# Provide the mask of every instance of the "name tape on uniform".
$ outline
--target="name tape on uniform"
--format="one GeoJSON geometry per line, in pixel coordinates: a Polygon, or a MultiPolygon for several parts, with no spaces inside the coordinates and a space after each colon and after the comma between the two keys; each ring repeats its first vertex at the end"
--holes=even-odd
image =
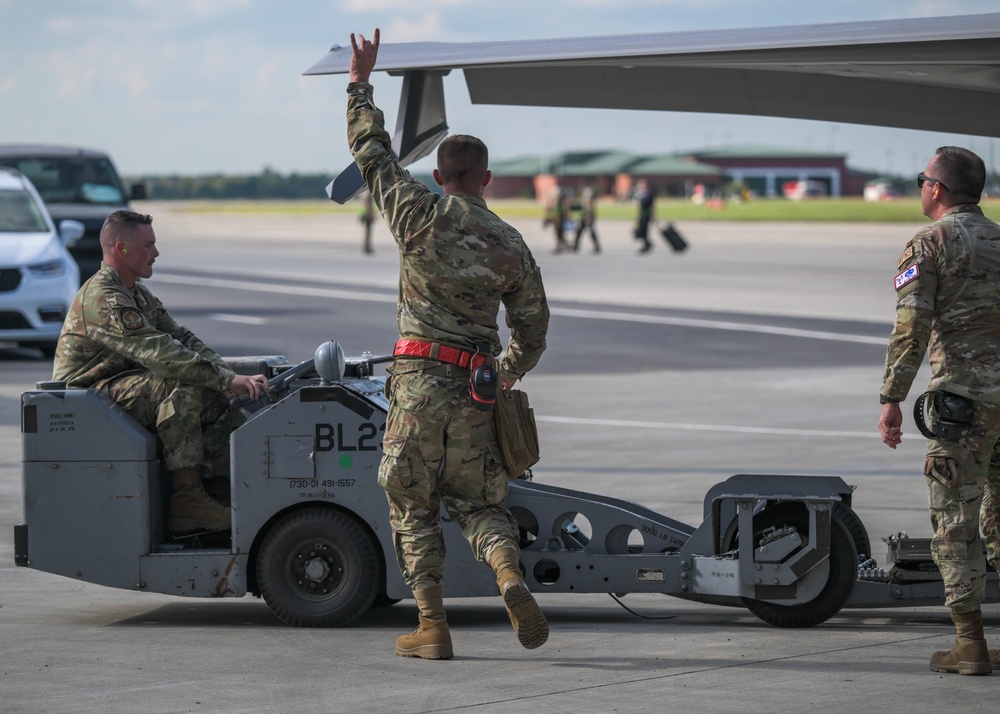
{"type": "Polygon", "coordinates": [[[898,259],[897,264],[897,268],[901,269],[904,264],[914,256],[914,249],[912,245],[909,245],[903,252],[898,259]]]}

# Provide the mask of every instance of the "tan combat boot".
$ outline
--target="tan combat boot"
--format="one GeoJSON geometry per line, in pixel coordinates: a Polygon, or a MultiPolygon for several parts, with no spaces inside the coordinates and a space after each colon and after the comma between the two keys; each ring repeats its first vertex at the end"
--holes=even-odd
{"type": "Polygon", "coordinates": [[[231,506],[231,486],[229,478],[204,477],[202,480],[203,487],[207,495],[213,500],[224,506],[231,506]]]}
{"type": "Polygon", "coordinates": [[[948,651],[936,651],[930,660],[930,669],[937,672],[954,673],[965,675],[983,675],[992,673],[991,659],[984,636],[981,610],[963,614],[952,613],[951,617],[956,626],[957,634],[954,650],[948,651]]]}
{"type": "Polygon", "coordinates": [[[489,560],[491,568],[496,572],[497,582],[511,622],[521,645],[528,649],[537,648],[546,642],[549,633],[547,621],[524,581],[519,565],[519,552],[510,548],[499,548],[494,551],[489,560]]]}
{"type": "Polygon", "coordinates": [[[231,509],[211,499],[204,490],[198,468],[185,468],[171,472],[173,483],[173,494],[170,502],[168,524],[168,529],[174,533],[183,533],[193,531],[210,531],[227,530],[231,528],[231,509]]]}
{"type": "Polygon", "coordinates": [[[451,659],[453,655],[452,643],[443,606],[442,585],[418,590],[412,592],[419,608],[419,626],[414,632],[397,638],[395,651],[398,656],[428,659],[451,659]]]}

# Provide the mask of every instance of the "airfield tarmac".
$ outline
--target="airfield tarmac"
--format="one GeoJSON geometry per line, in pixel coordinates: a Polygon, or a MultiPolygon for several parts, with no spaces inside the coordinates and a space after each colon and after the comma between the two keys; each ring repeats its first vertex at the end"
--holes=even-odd
{"type": "MultiPolygon", "coordinates": [[[[661,595],[623,598],[638,618],[604,595],[538,595],[551,623],[550,641],[539,650],[520,650],[497,598],[447,601],[457,658],[447,663],[394,658],[392,640],[415,625],[412,602],[372,611],[352,627],[334,630],[288,629],[257,599],[206,601],[109,589],[13,566],[13,525],[21,520],[18,394],[49,374],[50,365],[27,350],[0,351],[0,712],[205,712],[656,711],[837,712],[876,707],[888,712],[994,708],[998,678],[937,675],[926,667],[931,651],[949,647],[954,631],[943,607],[847,610],[809,631],[772,628],[742,609],[694,604],[661,595]]],[[[853,503],[885,565],[880,537],[901,531],[927,537],[921,442],[912,426],[897,452],[883,447],[875,433],[884,344],[892,320],[894,261],[917,225],[680,223],[691,249],[675,256],[661,242],[650,256],[638,256],[628,222],[599,222],[602,254],[552,255],[553,238],[538,225],[517,221],[542,269],[553,313],[549,353],[525,382],[538,418],[544,459],[535,470],[536,480],[632,500],[690,524],[701,523],[703,493],[735,472],[838,475],[857,488],[853,503]]],[[[374,257],[360,254],[361,228],[355,216],[226,216],[185,212],[176,206],[149,203],[162,254],[149,286],[200,336],[231,349],[308,358],[319,341],[336,337],[350,353],[383,352],[392,344],[396,257],[387,231],[377,226],[374,257]]],[[[1000,646],[1000,610],[993,604],[984,609],[991,644],[1000,646]]]]}

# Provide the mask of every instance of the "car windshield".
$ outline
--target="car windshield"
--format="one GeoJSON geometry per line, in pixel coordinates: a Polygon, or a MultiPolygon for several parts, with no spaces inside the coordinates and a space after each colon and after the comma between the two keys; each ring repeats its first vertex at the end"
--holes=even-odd
{"type": "Polygon", "coordinates": [[[124,193],[118,175],[108,158],[73,157],[28,157],[4,159],[3,163],[13,166],[30,179],[46,203],[78,203],[122,205],[124,193]]]}
{"type": "Polygon", "coordinates": [[[8,232],[15,233],[45,232],[49,230],[40,208],[31,194],[23,190],[0,190],[0,233],[8,232]]]}

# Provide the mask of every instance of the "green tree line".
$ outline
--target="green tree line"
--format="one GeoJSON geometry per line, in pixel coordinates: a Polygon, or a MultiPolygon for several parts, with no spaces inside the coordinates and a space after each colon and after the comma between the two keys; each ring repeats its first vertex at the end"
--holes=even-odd
{"type": "Polygon", "coordinates": [[[268,168],[257,174],[212,174],[188,176],[184,175],[146,175],[127,179],[125,183],[141,182],[145,184],[148,198],[152,200],[208,200],[251,199],[325,199],[325,188],[335,175],[324,173],[320,174],[298,173],[282,174],[268,168]]]}
{"type": "MultiPolygon", "coordinates": [[[[321,199],[326,198],[325,189],[336,173],[297,173],[283,174],[265,167],[259,174],[147,175],[126,178],[126,184],[141,182],[145,184],[148,198],[152,200],[257,200],[276,199],[280,200],[321,199]]],[[[987,182],[986,196],[1000,195],[1000,177],[994,172],[987,182]]],[[[915,190],[912,179],[905,177],[896,177],[895,181],[900,185],[915,190]]],[[[413,175],[430,187],[436,188],[430,176],[413,175]]]]}

